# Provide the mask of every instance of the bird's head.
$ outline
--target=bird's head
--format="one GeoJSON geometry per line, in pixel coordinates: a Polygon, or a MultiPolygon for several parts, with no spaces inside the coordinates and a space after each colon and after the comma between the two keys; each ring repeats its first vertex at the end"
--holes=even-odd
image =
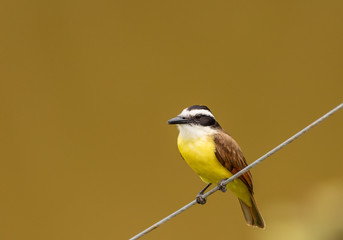
{"type": "Polygon", "coordinates": [[[206,134],[206,135],[215,133],[217,129],[222,129],[218,123],[210,110],[207,106],[201,105],[194,105],[185,109],[177,116],[169,120],[167,124],[173,124],[177,125],[179,129],[181,134],[184,133],[191,137],[206,134]]]}

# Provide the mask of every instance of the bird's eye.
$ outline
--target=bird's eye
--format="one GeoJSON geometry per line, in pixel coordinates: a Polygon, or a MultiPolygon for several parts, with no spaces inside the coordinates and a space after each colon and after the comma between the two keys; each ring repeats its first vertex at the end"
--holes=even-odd
{"type": "Polygon", "coordinates": [[[201,115],[196,115],[195,117],[198,121],[201,117],[201,115]]]}

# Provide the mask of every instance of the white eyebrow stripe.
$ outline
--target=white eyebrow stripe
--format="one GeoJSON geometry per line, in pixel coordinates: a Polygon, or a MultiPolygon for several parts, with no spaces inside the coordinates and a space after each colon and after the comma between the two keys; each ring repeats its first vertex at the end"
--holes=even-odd
{"type": "Polygon", "coordinates": [[[187,117],[199,115],[202,114],[200,115],[205,115],[210,116],[214,118],[213,114],[209,111],[204,109],[195,109],[190,111],[187,109],[186,109],[181,112],[180,116],[187,117]]]}

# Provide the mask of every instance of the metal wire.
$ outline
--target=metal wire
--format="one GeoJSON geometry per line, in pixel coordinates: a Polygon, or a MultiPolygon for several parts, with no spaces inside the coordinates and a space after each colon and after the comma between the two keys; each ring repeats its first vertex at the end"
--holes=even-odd
{"type": "MultiPolygon", "coordinates": [[[[273,149],[252,163],[222,183],[227,184],[240,176],[267,158],[299,137],[324,120],[343,107],[343,103],[342,103],[336,107],[315,121],[294,135],[273,149]]],[[[129,240],[134,240],[139,238],[153,230],[178,215],[191,207],[196,204],[196,200],[193,201],[156,223],[151,226],[133,237],[129,240]]],[[[218,185],[205,194],[204,193],[204,197],[208,197],[218,190],[219,190],[218,185]]]]}

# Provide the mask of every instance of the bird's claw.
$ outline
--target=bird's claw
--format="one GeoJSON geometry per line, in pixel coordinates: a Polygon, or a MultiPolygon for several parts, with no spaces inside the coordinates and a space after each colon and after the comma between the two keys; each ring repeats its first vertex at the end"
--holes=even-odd
{"type": "Polygon", "coordinates": [[[218,187],[220,191],[225,192],[227,191],[226,184],[222,183],[227,179],[223,179],[219,181],[218,186],[218,187]]]}
{"type": "Polygon", "coordinates": [[[205,204],[207,200],[206,199],[202,194],[198,194],[196,197],[196,202],[199,204],[204,205],[205,204]]]}

